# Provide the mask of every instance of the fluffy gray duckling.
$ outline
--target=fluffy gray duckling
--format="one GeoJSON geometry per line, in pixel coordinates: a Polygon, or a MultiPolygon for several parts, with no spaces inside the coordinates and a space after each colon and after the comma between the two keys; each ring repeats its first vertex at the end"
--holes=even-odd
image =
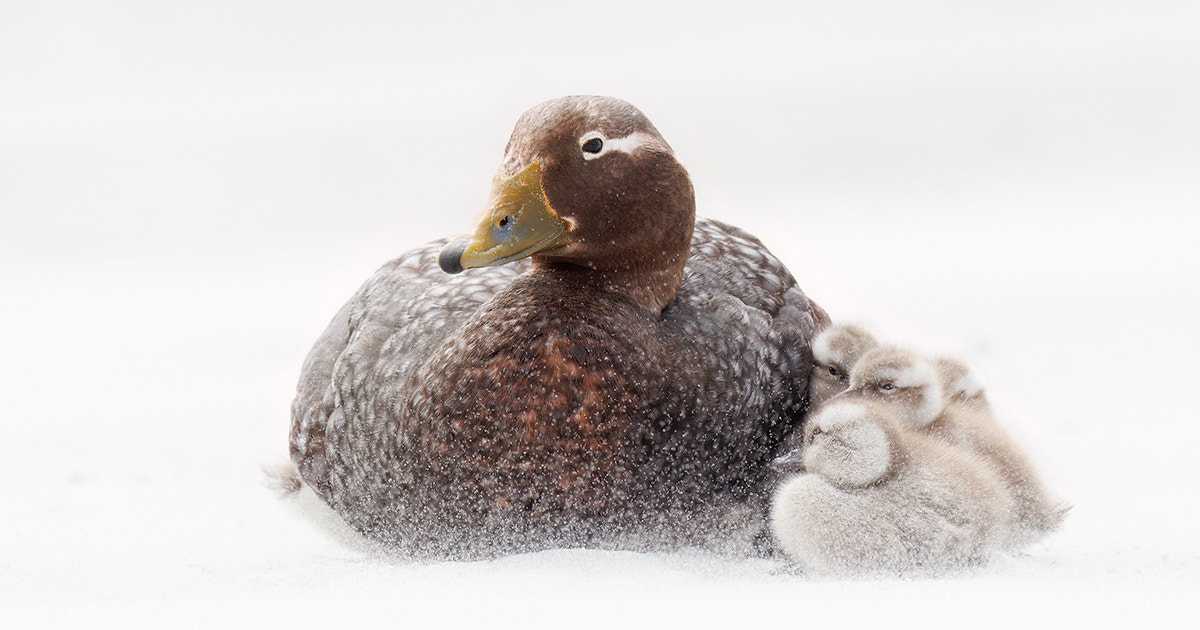
{"type": "Polygon", "coordinates": [[[934,436],[907,428],[887,406],[865,399],[843,397],[823,405],[806,423],[803,448],[780,457],[779,464],[801,471],[787,477],[774,493],[770,514],[771,529],[783,551],[805,571],[828,574],[919,574],[940,572],[980,563],[1007,538],[1011,524],[1011,499],[995,469],[968,449],[955,448],[934,436]]]}
{"type": "Polygon", "coordinates": [[[907,426],[941,438],[953,445],[963,447],[984,458],[997,470],[1012,495],[1015,521],[1010,544],[1016,547],[1033,541],[1058,528],[1070,507],[1051,498],[1029,457],[998,423],[977,377],[967,364],[951,359],[927,360],[913,352],[894,347],[880,346],[863,355],[852,371],[848,396],[861,396],[887,405],[907,426]]]}

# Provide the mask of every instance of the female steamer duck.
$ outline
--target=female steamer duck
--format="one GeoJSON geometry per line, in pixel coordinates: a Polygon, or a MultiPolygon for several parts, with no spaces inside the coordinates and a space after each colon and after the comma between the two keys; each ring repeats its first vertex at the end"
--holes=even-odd
{"type": "Polygon", "coordinates": [[[290,448],[304,482],[359,532],[397,553],[423,558],[476,558],[562,546],[647,549],[689,545],[720,547],[747,543],[765,522],[768,468],[781,441],[801,420],[812,361],[808,343],[829,319],[807,299],[785,267],[753,237],[734,227],[694,218],[693,190],[687,173],[649,119],[628,103],[607,97],[568,97],[542,103],[518,119],[486,207],[467,238],[417,248],[382,267],[336,315],[305,361],[293,409],[290,448]]]}

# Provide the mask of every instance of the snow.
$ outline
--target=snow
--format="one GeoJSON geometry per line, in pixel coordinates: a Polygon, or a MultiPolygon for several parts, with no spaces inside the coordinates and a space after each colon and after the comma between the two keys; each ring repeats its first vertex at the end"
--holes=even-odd
{"type": "Polygon", "coordinates": [[[1200,257],[1195,246],[1200,190],[1200,23],[1195,2],[887,2],[703,5],[544,6],[530,2],[416,9],[392,4],[230,1],[168,7],[122,1],[4,3],[0,44],[0,389],[5,456],[0,464],[0,627],[179,625],[404,625],[741,627],[767,623],[961,625],[1195,625],[1200,587],[1200,432],[1194,388],[1200,377],[1200,257]],[[607,93],[633,102],[655,122],[694,177],[700,214],[734,223],[761,237],[793,271],[808,294],[839,319],[865,323],[884,340],[978,364],[997,414],[1039,463],[1051,488],[1076,506],[1060,531],[1022,555],[944,579],[836,581],[785,574],[774,563],[689,553],[649,554],[561,550],[480,563],[412,565],[382,559],[362,550],[310,496],[281,502],[263,485],[263,469],[286,458],[288,408],[303,356],[333,313],[378,265],[416,244],[462,231],[483,202],[512,125],[525,107],[567,93],[607,93]]]}

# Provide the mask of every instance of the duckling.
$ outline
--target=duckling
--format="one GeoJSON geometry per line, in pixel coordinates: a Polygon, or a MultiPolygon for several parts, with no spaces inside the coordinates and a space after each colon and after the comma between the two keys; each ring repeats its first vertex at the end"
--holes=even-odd
{"type": "Polygon", "coordinates": [[[863,398],[838,398],[817,409],[805,425],[803,448],[776,460],[782,465],[804,470],[785,479],[773,495],[769,526],[784,552],[803,569],[820,573],[930,573],[982,563],[1007,535],[1011,524],[1011,500],[994,468],[967,450],[953,447],[931,435],[906,428],[889,407],[863,398]]]}
{"type": "Polygon", "coordinates": [[[953,359],[939,359],[931,362],[912,352],[898,348],[881,346],[866,353],[852,371],[848,395],[865,397],[886,404],[909,427],[942,438],[952,445],[963,447],[984,458],[997,470],[1014,498],[1015,520],[1011,545],[1019,546],[1040,538],[1059,526],[1069,508],[1050,497],[1030,459],[997,422],[985,396],[983,388],[968,366],[953,359]]]}
{"type": "Polygon", "coordinates": [[[812,409],[848,388],[850,370],[863,354],[878,344],[874,336],[864,329],[855,325],[839,324],[825,329],[812,342],[814,365],[809,384],[809,404],[812,409]]]}

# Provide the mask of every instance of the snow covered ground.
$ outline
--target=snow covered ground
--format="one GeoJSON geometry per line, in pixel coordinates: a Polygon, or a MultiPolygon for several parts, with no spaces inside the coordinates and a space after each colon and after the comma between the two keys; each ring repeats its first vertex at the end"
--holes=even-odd
{"type": "Polygon", "coordinates": [[[198,6],[128,1],[0,3],[0,395],[1,400],[0,626],[214,625],[561,626],[751,627],[764,624],[1059,625],[1089,622],[1146,627],[1200,622],[1200,401],[1200,296],[1197,212],[1200,208],[1200,11],[1195,2],[889,2],[680,5],[617,2],[574,7],[524,2],[440,8],[341,3],[208,2],[198,6]],[[761,236],[832,315],[868,323],[885,337],[965,357],[982,369],[1001,417],[1034,455],[1053,489],[1076,505],[1063,529],[1025,555],[943,580],[828,581],[783,574],[771,562],[730,560],[697,553],[651,555],[565,550],[466,564],[400,565],[364,554],[313,499],[278,501],[262,485],[261,466],[285,460],[288,407],[301,360],[333,312],[377,265],[417,243],[461,230],[481,204],[513,121],[530,104],[568,93],[605,93],[628,99],[652,118],[694,175],[700,214],[736,223],[761,236]]]}

